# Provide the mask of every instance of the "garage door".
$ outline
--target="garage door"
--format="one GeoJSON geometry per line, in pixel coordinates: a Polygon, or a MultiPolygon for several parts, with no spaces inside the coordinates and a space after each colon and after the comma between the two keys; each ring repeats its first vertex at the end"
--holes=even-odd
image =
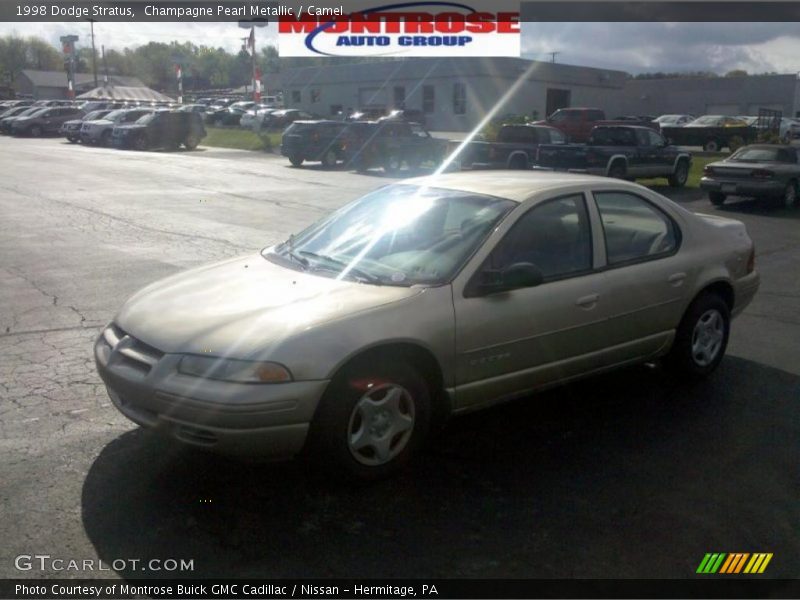
{"type": "Polygon", "coordinates": [[[388,105],[388,88],[359,88],[359,108],[386,108],[388,105]]]}
{"type": "Polygon", "coordinates": [[[706,107],[706,114],[711,115],[718,115],[735,116],[739,114],[739,104],[708,104],[706,107]]]}

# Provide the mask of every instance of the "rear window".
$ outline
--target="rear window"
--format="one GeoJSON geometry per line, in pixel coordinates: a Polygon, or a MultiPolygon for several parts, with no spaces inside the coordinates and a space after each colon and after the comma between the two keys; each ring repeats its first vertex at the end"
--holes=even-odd
{"type": "Polygon", "coordinates": [[[590,145],[605,146],[636,146],[636,140],[634,130],[623,128],[595,128],[592,133],[589,142],[590,145]]]}

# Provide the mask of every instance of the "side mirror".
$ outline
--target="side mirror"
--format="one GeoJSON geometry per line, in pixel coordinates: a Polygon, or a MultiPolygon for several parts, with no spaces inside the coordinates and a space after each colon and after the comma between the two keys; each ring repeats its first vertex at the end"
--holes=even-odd
{"type": "Polygon", "coordinates": [[[539,285],[543,282],[544,276],[540,269],[531,263],[515,263],[502,270],[486,270],[481,273],[481,280],[477,287],[478,295],[486,295],[514,290],[522,288],[534,287],[539,285]]]}

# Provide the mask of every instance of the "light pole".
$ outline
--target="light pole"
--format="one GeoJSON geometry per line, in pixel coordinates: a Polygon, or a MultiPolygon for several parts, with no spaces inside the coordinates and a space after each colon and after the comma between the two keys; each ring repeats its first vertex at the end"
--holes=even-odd
{"type": "Polygon", "coordinates": [[[67,95],[69,99],[74,99],[75,95],[75,84],[74,80],[75,64],[75,43],[79,38],[79,36],[73,35],[60,36],[60,40],[62,44],[62,51],[64,55],[64,60],[67,67],[68,89],[67,95]]]}
{"type": "Polygon", "coordinates": [[[87,19],[90,23],[91,31],[92,55],[92,63],[94,83],[94,87],[97,88],[98,86],[98,78],[96,56],[95,39],[93,26],[95,21],[94,19],[87,19]]]}
{"type": "Polygon", "coordinates": [[[252,98],[254,102],[259,102],[261,98],[261,87],[260,74],[257,66],[255,38],[255,27],[265,27],[268,23],[268,19],[239,20],[239,27],[251,30],[248,38],[246,38],[246,46],[249,50],[251,57],[252,83],[252,98]]]}

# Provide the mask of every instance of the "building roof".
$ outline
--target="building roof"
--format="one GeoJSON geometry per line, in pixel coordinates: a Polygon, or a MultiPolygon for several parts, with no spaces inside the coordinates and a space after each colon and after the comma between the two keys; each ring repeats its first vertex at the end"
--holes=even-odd
{"type": "Polygon", "coordinates": [[[101,100],[121,100],[144,101],[169,102],[174,102],[174,99],[144,86],[100,86],[77,96],[78,99],[101,100]]]}
{"type": "Polygon", "coordinates": [[[516,80],[530,69],[528,79],[569,84],[590,84],[595,86],[620,88],[624,86],[627,76],[626,72],[587,67],[535,61],[519,58],[488,57],[484,58],[422,58],[375,61],[293,68],[286,69],[277,74],[269,74],[264,77],[266,84],[275,88],[274,81],[279,80],[282,87],[356,83],[363,84],[372,81],[383,83],[398,80],[423,80],[444,77],[486,77],[516,80]]]}
{"type": "MultiPolygon", "coordinates": [[[[67,75],[65,71],[51,71],[24,69],[21,74],[29,79],[34,86],[40,87],[67,88],[67,75]]],[[[131,77],[115,75],[108,75],[109,83],[126,86],[135,87],[145,87],[144,83],[136,77],[131,77]]],[[[82,87],[90,86],[94,84],[94,75],[91,73],[75,73],[75,86],[82,87]]],[[[103,81],[103,75],[99,73],[98,80],[103,81]]]]}

